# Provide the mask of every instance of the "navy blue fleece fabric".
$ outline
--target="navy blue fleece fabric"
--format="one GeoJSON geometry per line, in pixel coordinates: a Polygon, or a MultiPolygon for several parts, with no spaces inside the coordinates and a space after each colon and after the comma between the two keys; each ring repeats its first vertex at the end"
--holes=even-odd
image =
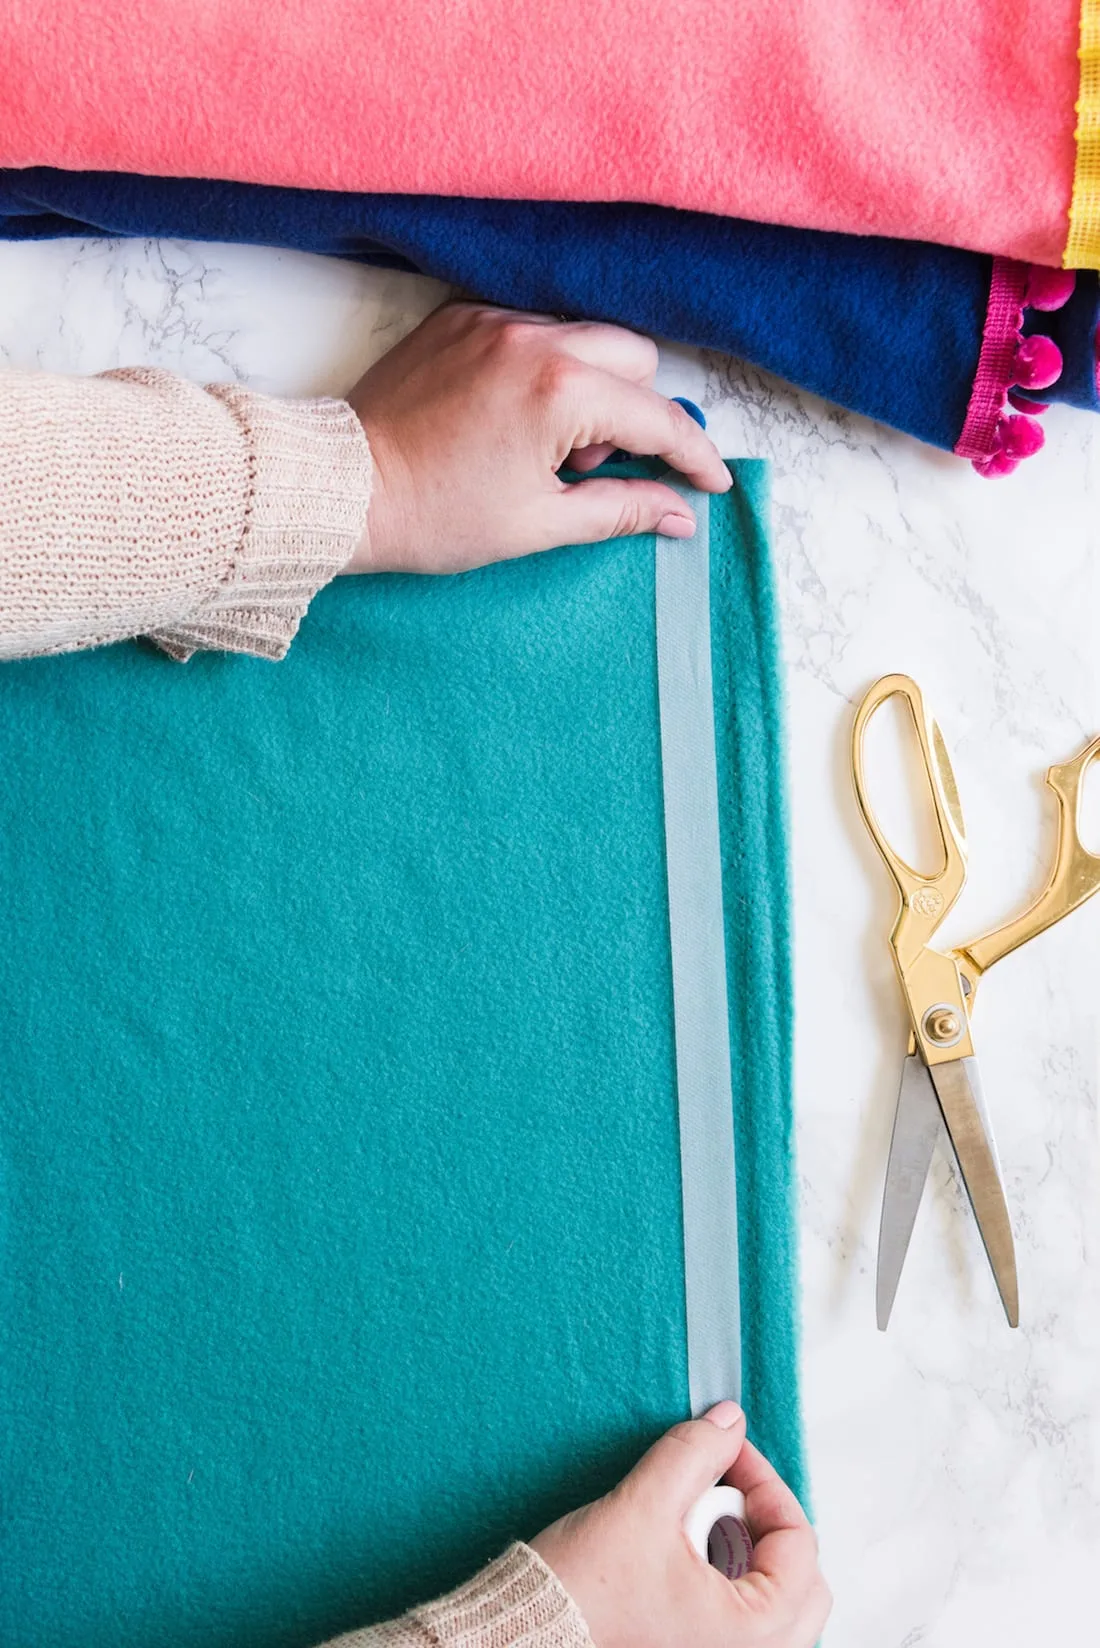
{"type": "Polygon", "coordinates": [[[825,398],[946,449],[953,448],[962,430],[979,354],[991,275],[991,260],[979,254],[926,244],[791,229],[643,205],[570,204],[335,193],[226,182],[40,170],[0,172],[0,237],[25,238],[91,234],[161,236],[291,247],[424,271],[490,301],[579,317],[610,320],[664,337],[737,355],[825,398]]]}
{"type": "MultiPolygon", "coordinates": [[[[655,655],[653,538],[571,548],[453,578],[342,578],[318,597],[285,664],[206,654],[182,667],[135,645],[3,666],[0,696],[0,1037],[0,1643],[20,1648],[303,1648],[448,1588],[505,1545],[608,1487],[688,1404],[679,1151],[655,655]]],[[[732,492],[711,502],[712,629],[740,1225],[745,1405],[752,1435],[804,1492],[798,1390],[788,911],[779,685],[764,465],[736,464],[732,492]]]]}

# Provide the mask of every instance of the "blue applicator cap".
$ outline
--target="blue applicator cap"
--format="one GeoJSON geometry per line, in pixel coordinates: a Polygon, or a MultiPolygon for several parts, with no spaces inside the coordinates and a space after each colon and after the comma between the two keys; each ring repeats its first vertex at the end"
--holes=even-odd
{"type": "Polygon", "coordinates": [[[686,397],[678,396],[671,398],[686,411],[701,428],[706,429],[706,419],[704,413],[696,404],[686,397]]]}

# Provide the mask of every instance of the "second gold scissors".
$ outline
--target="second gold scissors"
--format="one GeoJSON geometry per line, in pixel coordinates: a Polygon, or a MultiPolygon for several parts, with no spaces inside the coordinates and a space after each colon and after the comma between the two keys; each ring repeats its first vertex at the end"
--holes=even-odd
{"type": "Polygon", "coordinates": [[[939,727],[928,715],[919,686],[908,676],[897,674],[883,677],[865,694],[853,727],[852,764],[857,800],[869,831],[896,884],[900,903],[890,942],[911,1025],[910,1050],[904,1062],[888,1164],[879,1241],[876,1305],[879,1328],[886,1328],[937,1138],[945,1127],[965,1185],[1009,1323],[1018,1324],[1018,1290],[1014,1247],[1001,1171],[986,1109],[970,1027],[978,981],[991,965],[1068,914],[1100,888],[1100,856],[1085,850],[1078,834],[1082,782],[1088,766],[1100,753],[1099,737],[1068,763],[1048,769],[1047,782],[1060,803],[1056,861],[1044,891],[1018,918],[972,942],[943,952],[930,942],[960,895],[966,878],[965,834],[956,782],[939,727]],[[867,797],[863,755],[866,727],[877,709],[892,697],[902,697],[911,713],[934,809],[943,862],[932,874],[917,873],[887,842],[867,797]]]}

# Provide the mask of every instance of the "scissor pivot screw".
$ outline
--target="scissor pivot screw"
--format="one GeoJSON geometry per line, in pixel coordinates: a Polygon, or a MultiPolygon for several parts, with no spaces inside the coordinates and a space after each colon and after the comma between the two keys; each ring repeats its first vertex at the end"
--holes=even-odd
{"type": "Polygon", "coordinates": [[[938,1005],[929,1009],[924,1018],[923,1025],[925,1034],[930,1041],[941,1046],[949,1046],[961,1039],[962,1025],[956,1010],[949,1005],[938,1005]]]}

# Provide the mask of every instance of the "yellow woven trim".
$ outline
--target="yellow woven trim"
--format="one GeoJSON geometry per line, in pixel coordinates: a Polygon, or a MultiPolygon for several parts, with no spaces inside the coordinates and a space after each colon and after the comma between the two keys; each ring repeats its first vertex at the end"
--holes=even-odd
{"type": "Polygon", "coordinates": [[[1080,70],[1079,97],[1077,104],[1076,153],[1073,190],[1069,218],[1069,232],[1063,259],[1065,268],[1100,268],[1100,0],[1082,0],[1079,52],[1080,70]]]}

